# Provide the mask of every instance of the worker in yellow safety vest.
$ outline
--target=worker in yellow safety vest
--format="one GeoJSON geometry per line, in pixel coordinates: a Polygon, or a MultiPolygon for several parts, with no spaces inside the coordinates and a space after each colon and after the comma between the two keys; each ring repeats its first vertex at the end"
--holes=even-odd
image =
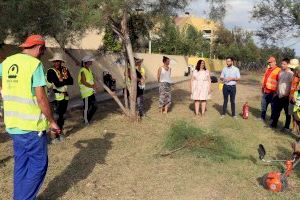
{"type": "Polygon", "coordinates": [[[89,124],[91,120],[97,109],[96,104],[95,92],[97,88],[91,68],[92,65],[95,60],[91,55],[87,55],[82,58],[81,64],[81,68],[79,72],[78,78],[78,82],[80,89],[81,96],[83,100],[84,106],[83,116],[84,118],[84,122],[87,126],[89,124]]]}
{"type": "MultiPolygon", "coordinates": [[[[47,84],[48,88],[53,90],[54,96],[55,113],[58,115],[57,123],[61,130],[63,130],[64,122],[64,116],[67,110],[69,100],[68,89],[68,85],[73,85],[73,79],[67,67],[65,65],[64,67],[65,61],[61,53],[55,53],[53,57],[54,58],[49,59],[49,61],[53,62],[53,67],[49,68],[47,72],[47,84]]],[[[62,138],[61,134],[58,139],[62,139],[62,138]]]]}
{"type": "Polygon", "coordinates": [[[60,133],[60,130],[54,119],[47,97],[45,89],[46,85],[42,62],[38,59],[44,54],[45,48],[45,41],[41,35],[33,35],[28,37],[24,43],[19,46],[23,49],[22,53],[18,53],[7,58],[3,62],[0,66],[0,76],[2,80],[2,93],[4,105],[4,121],[7,131],[10,135],[13,141],[14,151],[14,200],[35,199],[42,184],[47,171],[48,161],[46,130],[50,127],[55,132],[60,133]]]}

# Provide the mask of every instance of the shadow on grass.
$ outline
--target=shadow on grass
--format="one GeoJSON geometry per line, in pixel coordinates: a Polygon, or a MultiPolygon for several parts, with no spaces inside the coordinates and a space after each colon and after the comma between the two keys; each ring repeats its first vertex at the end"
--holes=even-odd
{"type": "MultiPolygon", "coordinates": [[[[261,110],[251,106],[249,106],[249,111],[257,120],[261,120],[261,110]]],[[[279,127],[277,128],[272,128],[272,130],[279,134],[283,134],[284,133],[278,128],[283,127],[282,128],[284,127],[284,123],[282,121],[278,121],[277,127],[279,127]]],[[[263,121],[266,127],[269,128],[271,123],[271,116],[267,114],[266,117],[266,119],[270,119],[268,120],[263,121]]],[[[290,136],[296,139],[296,137],[292,134],[290,134],[290,136]]]]}
{"type": "MultiPolygon", "coordinates": [[[[147,97],[144,93],[144,112],[146,115],[148,111],[152,108],[153,104],[153,99],[150,97],[151,98],[147,97]]],[[[157,103],[157,109],[158,107],[158,101],[157,103]]]]}
{"type": "Polygon", "coordinates": [[[10,140],[11,139],[8,133],[4,132],[6,133],[0,133],[0,144],[3,143],[4,143],[10,140]]]}
{"type": "Polygon", "coordinates": [[[255,86],[259,86],[260,85],[260,81],[255,79],[243,79],[238,83],[242,85],[255,86]]]}
{"type": "Polygon", "coordinates": [[[71,162],[62,173],[55,177],[47,186],[45,190],[40,196],[41,199],[57,199],[63,196],[71,187],[75,185],[79,182],[87,178],[92,172],[97,164],[105,164],[105,159],[109,150],[112,148],[112,140],[116,135],[113,133],[106,133],[103,138],[98,138],[78,141],[74,146],[79,149],[79,153],[76,154],[71,162]]]}
{"type": "Polygon", "coordinates": [[[8,156],[5,158],[0,160],[0,168],[3,167],[5,167],[7,162],[11,160],[13,157],[14,156],[8,156]]]}
{"type": "MultiPolygon", "coordinates": [[[[249,106],[249,111],[255,118],[260,119],[261,117],[261,110],[256,108],[252,106],[249,106]]],[[[270,118],[271,117],[267,115],[266,118],[270,118]]]]}
{"type": "Polygon", "coordinates": [[[191,103],[190,103],[189,107],[190,111],[192,111],[195,115],[195,103],[193,102],[191,103]]]}
{"type": "MultiPolygon", "coordinates": [[[[214,102],[213,107],[214,109],[219,112],[220,115],[224,114],[223,113],[223,105],[222,105],[215,103],[214,102]]],[[[231,116],[231,115],[227,109],[226,114],[231,116]]]]}
{"type": "MultiPolygon", "coordinates": [[[[190,99],[190,92],[187,91],[182,89],[175,89],[171,91],[172,99],[172,103],[169,109],[169,110],[171,113],[175,106],[177,106],[178,104],[182,104],[185,101],[189,99],[190,99]]],[[[173,85],[172,87],[174,87],[173,85]]]]}
{"type": "MultiPolygon", "coordinates": [[[[85,127],[83,116],[83,106],[81,107],[80,105],[80,107],[70,110],[68,114],[70,117],[65,120],[71,122],[70,124],[65,126],[64,129],[69,130],[67,129],[71,129],[65,134],[65,138],[71,135],[76,133],[85,127]]],[[[92,123],[95,122],[101,121],[101,120],[106,118],[109,114],[120,113],[121,115],[122,111],[114,100],[107,100],[96,104],[97,108],[97,110],[93,117],[91,121],[92,123]]]]}

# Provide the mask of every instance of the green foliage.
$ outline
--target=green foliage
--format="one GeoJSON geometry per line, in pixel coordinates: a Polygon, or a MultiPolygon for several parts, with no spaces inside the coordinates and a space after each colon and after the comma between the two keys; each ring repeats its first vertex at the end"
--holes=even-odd
{"type": "Polygon", "coordinates": [[[218,58],[223,59],[228,56],[232,56],[238,61],[238,65],[242,68],[248,70],[255,70],[261,68],[265,68],[266,61],[269,56],[273,55],[279,60],[286,57],[289,58],[295,58],[295,52],[293,49],[285,48],[281,48],[274,46],[266,46],[260,47],[256,45],[253,39],[253,34],[240,28],[236,28],[230,31],[223,27],[218,30],[216,34],[217,38],[213,46],[213,54],[217,56],[218,58]]]}
{"type": "MultiPolygon", "coordinates": [[[[183,9],[189,1],[188,0],[166,1],[129,0],[131,1],[117,0],[113,0],[109,1],[105,0],[87,0],[85,1],[75,0],[11,0],[0,1],[0,9],[1,13],[0,24],[1,29],[0,34],[0,41],[3,41],[6,37],[8,35],[14,36],[17,41],[23,40],[28,34],[40,34],[56,38],[62,45],[83,34],[86,29],[91,28],[97,28],[100,30],[107,25],[112,23],[111,18],[115,21],[117,27],[120,27],[121,19],[122,14],[126,11],[129,15],[133,15],[137,12],[136,9],[140,9],[144,10],[143,13],[147,14],[147,20],[150,21],[156,20],[158,15],[170,15],[175,13],[179,9],[183,9]]],[[[134,20],[139,19],[139,17],[135,17],[134,20]]]]}
{"type": "Polygon", "coordinates": [[[8,1],[2,1],[0,5],[0,10],[5,10],[5,12],[1,13],[0,23],[2,31],[4,31],[0,38],[2,41],[8,35],[14,36],[17,41],[22,40],[30,34],[41,34],[47,36],[51,36],[57,39],[59,43],[64,44],[75,35],[82,32],[88,25],[89,14],[86,9],[86,5],[81,1],[71,0],[45,0],[41,1],[25,0],[22,1],[18,0],[12,0],[8,1]]]}
{"type": "Polygon", "coordinates": [[[222,23],[224,18],[225,18],[226,14],[226,0],[206,0],[210,5],[209,19],[222,23]]]}
{"type": "Polygon", "coordinates": [[[275,56],[278,62],[279,65],[280,63],[280,61],[285,58],[286,58],[290,59],[295,58],[295,54],[296,54],[294,49],[286,48],[281,48],[274,46],[265,46],[261,48],[261,58],[262,62],[266,63],[266,61],[270,55],[271,55],[275,56]]]}
{"type": "Polygon", "coordinates": [[[299,37],[300,29],[300,0],[260,0],[255,6],[252,13],[254,19],[262,23],[262,27],[258,34],[264,42],[273,41],[280,39],[284,39],[290,37],[299,37]]]}
{"type": "Polygon", "coordinates": [[[105,34],[103,40],[103,50],[106,51],[117,53],[122,51],[122,44],[119,39],[118,37],[108,25],[105,30],[105,34]]]}
{"type": "Polygon", "coordinates": [[[150,13],[132,13],[129,19],[128,26],[128,27],[130,31],[130,37],[134,51],[138,52],[142,52],[146,51],[147,48],[148,50],[148,42],[150,38],[149,30],[150,32],[153,28],[156,22],[153,18],[153,20],[148,20],[152,17],[150,13]]]}
{"type": "Polygon", "coordinates": [[[219,136],[214,133],[208,133],[202,129],[188,123],[184,121],[177,121],[171,125],[171,127],[165,140],[164,147],[169,150],[174,150],[184,146],[189,152],[198,157],[202,157],[209,158],[215,161],[225,161],[231,159],[244,159],[223,137],[219,136]]]}
{"type": "Polygon", "coordinates": [[[192,26],[188,25],[185,29],[181,30],[177,27],[175,25],[170,19],[165,19],[162,27],[159,32],[158,36],[153,42],[153,52],[159,53],[181,55],[189,55],[187,56],[196,55],[200,56],[203,52],[204,55],[209,55],[209,49],[210,43],[203,37],[202,33],[198,31],[192,26]]]}

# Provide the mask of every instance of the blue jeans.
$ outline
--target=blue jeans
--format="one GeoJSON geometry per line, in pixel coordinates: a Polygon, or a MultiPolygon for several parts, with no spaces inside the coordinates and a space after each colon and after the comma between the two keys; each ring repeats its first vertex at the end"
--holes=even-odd
{"type": "Polygon", "coordinates": [[[224,99],[223,108],[223,113],[221,114],[225,115],[227,110],[228,98],[229,95],[230,97],[231,106],[232,116],[235,116],[235,105],[236,89],[236,85],[228,85],[224,84],[223,89],[223,95],[224,99]]]}
{"type": "Polygon", "coordinates": [[[264,93],[262,97],[261,104],[261,119],[266,120],[266,115],[267,109],[269,104],[271,104],[271,120],[273,120],[274,116],[273,118],[274,112],[274,100],[273,102],[274,97],[274,93],[264,93]]]}
{"type": "Polygon", "coordinates": [[[14,150],[14,158],[15,162],[14,169],[14,200],[35,200],[39,190],[44,180],[47,170],[48,164],[47,139],[46,132],[43,132],[43,135],[39,136],[38,133],[40,132],[30,132],[26,134],[16,135],[11,134],[13,142],[14,150]]]}

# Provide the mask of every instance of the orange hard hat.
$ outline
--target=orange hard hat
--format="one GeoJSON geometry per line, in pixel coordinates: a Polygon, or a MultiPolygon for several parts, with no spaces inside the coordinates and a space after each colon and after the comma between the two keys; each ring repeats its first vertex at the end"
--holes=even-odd
{"type": "Polygon", "coordinates": [[[45,45],[45,39],[40,35],[32,35],[28,37],[27,38],[24,43],[23,43],[18,47],[24,48],[28,48],[32,47],[36,45],[45,45]]]}

